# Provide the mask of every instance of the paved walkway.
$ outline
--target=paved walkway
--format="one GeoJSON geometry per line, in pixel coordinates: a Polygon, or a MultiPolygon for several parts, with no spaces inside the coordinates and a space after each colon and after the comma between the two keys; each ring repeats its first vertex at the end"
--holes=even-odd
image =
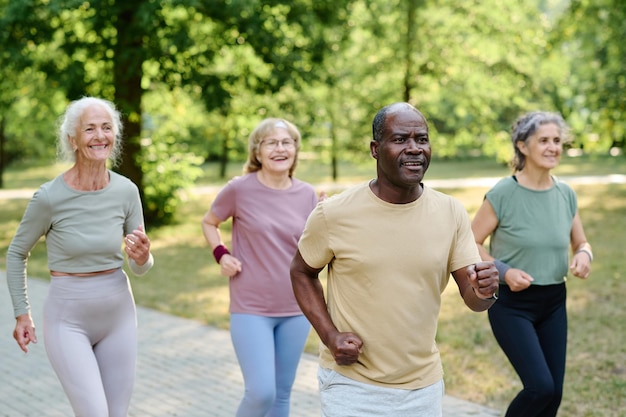
{"type": "MultiPolygon", "coordinates": [[[[198,322],[168,315],[138,306],[139,340],[139,356],[136,382],[129,417],[233,417],[243,390],[242,380],[228,332],[204,325],[198,322]]],[[[47,281],[29,278],[29,290],[33,317],[38,328],[38,345],[30,345],[29,353],[24,354],[12,338],[14,323],[10,299],[8,294],[5,271],[0,271],[0,417],[68,417],[72,415],[70,406],[48,362],[43,344],[42,309],[48,285],[47,281]]],[[[303,354],[292,395],[291,417],[316,417],[320,415],[316,378],[317,361],[313,355],[303,354]]],[[[496,417],[499,412],[446,395],[444,402],[444,417],[496,417]]]]}

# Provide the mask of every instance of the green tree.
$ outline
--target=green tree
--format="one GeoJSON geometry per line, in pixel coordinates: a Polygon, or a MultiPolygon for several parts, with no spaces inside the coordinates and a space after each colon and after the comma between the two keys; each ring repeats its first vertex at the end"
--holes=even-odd
{"type": "Polygon", "coordinates": [[[0,80],[0,131],[0,188],[3,187],[3,173],[11,162],[23,160],[35,161],[39,160],[48,161],[53,161],[56,153],[55,132],[51,126],[55,126],[57,116],[62,109],[64,98],[55,88],[51,88],[47,85],[45,75],[28,69],[18,74],[3,68],[0,80]]]}
{"type": "Polygon", "coordinates": [[[374,112],[389,102],[407,100],[423,110],[430,121],[436,155],[440,157],[455,157],[479,154],[495,155],[503,161],[509,159],[508,127],[520,113],[537,108],[558,109],[561,103],[555,94],[567,71],[562,67],[563,55],[548,42],[552,23],[533,0],[474,1],[360,0],[351,4],[347,29],[348,42],[336,42],[336,52],[328,59],[323,82],[307,92],[307,98],[313,97],[323,106],[311,107],[310,113],[318,113],[318,122],[328,130],[319,129],[318,152],[332,160],[334,149],[339,149],[343,158],[347,154],[367,156],[365,150],[371,134],[370,123],[374,112]]]}
{"type": "Polygon", "coordinates": [[[586,149],[607,149],[611,147],[620,147],[626,150],[626,94],[626,19],[626,0],[572,0],[570,5],[559,22],[558,31],[555,35],[555,41],[560,41],[564,51],[572,57],[570,71],[571,82],[566,90],[566,104],[572,116],[574,128],[583,136],[586,149]]]}
{"type": "MultiPolygon", "coordinates": [[[[276,91],[286,84],[308,80],[312,67],[321,64],[325,42],[318,27],[337,21],[337,12],[347,0],[244,1],[196,1],[168,0],[157,2],[147,0],[131,2],[124,1],[30,0],[10,3],[5,0],[6,5],[1,24],[8,29],[1,39],[3,63],[14,59],[16,71],[36,65],[72,99],[86,94],[103,96],[112,100],[118,105],[124,117],[126,135],[125,154],[119,170],[138,185],[144,197],[144,172],[141,142],[142,99],[144,92],[156,83],[174,87],[187,88],[204,102],[207,110],[218,109],[223,118],[231,115],[232,85],[238,85],[259,94],[276,91]],[[35,61],[34,52],[41,45],[54,51],[49,60],[35,61]],[[220,67],[213,65],[226,56],[247,56],[243,62],[233,61],[220,67]],[[251,64],[259,60],[267,65],[267,70],[259,72],[251,64]]],[[[159,205],[147,204],[146,220],[150,222],[161,217],[161,213],[151,212],[151,206],[160,211],[159,205]]],[[[168,181],[168,172],[162,172],[162,182],[168,181]]],[[[172,194],[176,186],[162,191],[172,194]]],[[[173,150],[165,146],[164,153],[173,150]]]]}
{"type": "Polygon", "coordinates": [[[0,66],[0,189],[3,185],[3,173],[10,162],[28,159],[36,159],[53,160],[55,153],[55,144],[54,126],[62,95],[57,94],[56,86],[48,81],[45,74],[37,69],[36,62],[41,62],[44,57],[52,55],[50,49],[40,45],[28,44],[29,55],[25,56],[20,53],[22,46],[12,41],[12,33],[22,33],[23,27],[8,25],[8,17],[12,12],[14,4],[6,0],[0,0],[0,25],[3,29],[0,33],[0,66]]]}

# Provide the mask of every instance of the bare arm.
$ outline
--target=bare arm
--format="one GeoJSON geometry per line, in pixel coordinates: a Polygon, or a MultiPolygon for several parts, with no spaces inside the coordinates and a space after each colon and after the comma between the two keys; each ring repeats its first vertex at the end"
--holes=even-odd
{"type": "Polygon", "coordinates": [[[312,268],[303,259],[298,250],[292,261],[290,270],[293,289],[297,301],[301,309],[316,331],[322,341],[330,350],[337,364],[342,365],[348,365],[357,362],[363,343],[357,335],[349,332],[340,332],[334,324],[328,312],[324,296],[323,288],[319,279],[319,274],[324,268],[312,268]]]}
{"type": "Polygon", "coordinates": [[[593,258],[593,254],[591,246],[587,241],[582,222],[578,212],[574,216],[570,237],[570,241],[573,253],[572,260],[570,264],[570,268],[573,274],[578,277],[584,279],[588,277],[591,271],[591,262],[593,258]]]}
{"type": "Polygon", "coordinates": [[[474,235],[481,259],[485,261],[494,259],[488,252],[484,246],[485,239],[491,235],[498,225],[498,219],[493,208],[487,199],[484,199],[471,224],[472,231],[474,235]]]}
{"type": "Polygon", "coordinates": [[[220,233],[219,228],[221,221],[213,212],[209,210],[205,214],[202,220],[202,227],[204,236],[209,245],[213,249],[219,245],[223,244],[220,233]]]}
{"type": "MultiPolygon", "coordinates": [[[[202,220],[202,227],[204,236],[212,251],[217,247],[223,244],[219,228],[221,221],[213,212],[209,210],[205,214],[202,220]]],[[[221,274],[225,276],[232,277],[242,270],[242,264],[238,259],[229,254],[224,254],[219,263],[221,267],[221,274]]]]}
{"type": "MultiPolygon", "coordinates": [[[[471,226],[482,261],[495,261],[494,257],[490,254],[484,246],[485,239],[494,232],[499,223],[497,216],[490,202],[486,199],[484,199],[472,222],[471,226]]],[[[501,278],[504,280],[512,291],[520,291],[529,287],[534,279],[528,274],[522,270],[514,268],[509,268],[501,278]]]]}
{"type": "Polygon", "coordinates": [[[492,261],[484,261],[474,265],[470,265],[452,272],[452,274],[459,288],[460,293],[466,305],[473,311],[478,312],[486,310],[497,300],[494,297],[498,289],[499,283],[498,272],[492,261]]]}

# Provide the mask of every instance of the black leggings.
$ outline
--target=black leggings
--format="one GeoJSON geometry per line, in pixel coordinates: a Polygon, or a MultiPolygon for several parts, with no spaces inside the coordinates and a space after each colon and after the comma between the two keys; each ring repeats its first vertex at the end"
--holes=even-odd
{"type": "Polygon", "coordinates": [[[494,336],[520,378],[523,385],[522,389],[508,407],[505,417],[555,417],[561,402],[565,367],[567,336],[566,288],[564,284],[541,286],[532,285],[522,292],[512,292],[507,285],[500,285],[499,300],[487,311],[494,336]]]}

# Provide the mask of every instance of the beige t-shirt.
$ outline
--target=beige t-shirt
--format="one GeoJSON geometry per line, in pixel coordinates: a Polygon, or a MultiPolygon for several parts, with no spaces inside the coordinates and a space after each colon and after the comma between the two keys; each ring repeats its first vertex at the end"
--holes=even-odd
{"type": "Polygon", "coordinates": [[[442,293],[446,286],[451,272],[481,260],[471,231],[469,218],[461,203],[451,197],[426,187],[418,200],[408,204],[390,204],[376,197],[367,184],[362,184],[324,201],[311,213],[299,244],[299,249],[306,263],[317,269],[329,263],[327,304],[332,320],[340,331],[349,331],[358,334],[364,342],[363,351],[357,363],[349,366],[337,366],[326,346],[320,345],[320,366],[333,369],[354,380],[393,388],[416,389],[430,385],[443,378],[442,366],[435,340],[442,293]]]}

